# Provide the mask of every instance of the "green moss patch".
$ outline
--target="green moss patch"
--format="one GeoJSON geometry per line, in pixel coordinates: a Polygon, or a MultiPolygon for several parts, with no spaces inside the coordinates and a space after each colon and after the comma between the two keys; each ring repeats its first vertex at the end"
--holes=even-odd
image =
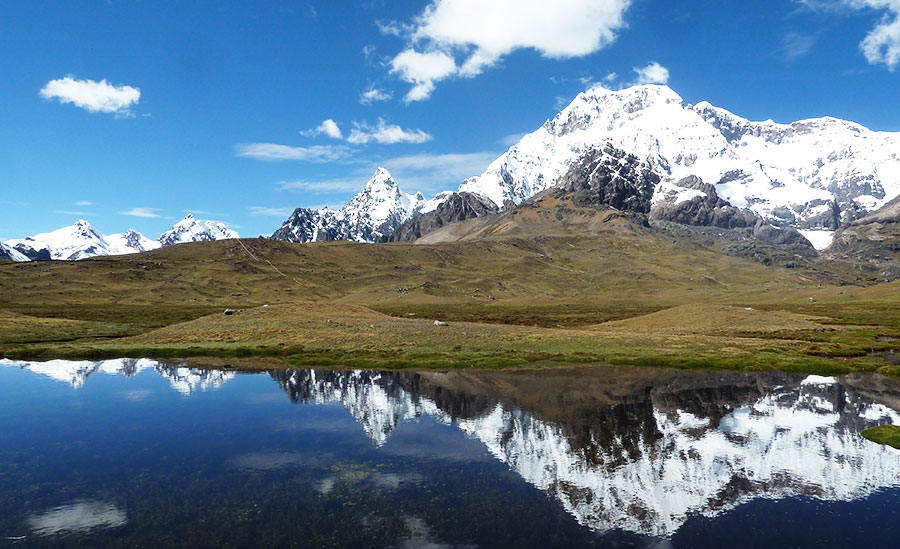
{"type": "Polygon", "coordinates": [[[865,438],[876,443],[890,446],[894,448],[900,449],[900,426],[890,425],[882,425],[863,430],[860,434],[865,438]]]}

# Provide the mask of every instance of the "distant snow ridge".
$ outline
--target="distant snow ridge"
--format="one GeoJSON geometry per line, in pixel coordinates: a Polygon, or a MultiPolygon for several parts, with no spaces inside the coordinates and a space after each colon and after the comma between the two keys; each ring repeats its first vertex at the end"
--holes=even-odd
{"type": "Polygon", "coordinates": [[[37,251],[48,250],[50,259],[63,260],[77,260],[89,257],[133,253],[155,248],[160,245],[132,230],[127,233],[105,236],[94,228],[88,221],[82,219],[72,225],[48,233],[44,233],[22,239],[7,240],[4,244],[18,251],[24,259],[20,258],[16,261],[25,261],[36,258],[37,251]]]}
{"type": "Polygon", "coordinates": [[[22,239],[9,240],[0,245],[0,259],[8,258],[14,261],[26,261],[38,259],[75,260],[98,256],[120,255],[143,252],[178,243],[238,238],[238,234],[221,223],[212,221],[197,220],[190,213],[169,231],[163,234],[157,242],[133,230],[123,233],[104,235],[97,230],[87,220],[78,220],[75,224],[48,233],[44,233],[22,239]]]}
{"type": "Polygon", "coordinates": [[[749,121],[705,102],[690,106],[667,86],[645,85],[614,92],[598,87],[578,95],[570,105],[491,164],[482,175],[465,180],[459,190],[481,194],[501,206],[515,205],[554,185],[570,164],[593,146],[607,143],[647,161],[664,179],[664,184],[693,174],[714,185],[718,194],[736,207],[747,207],[772,223],[810,229],[834,229],[842,223],[877,208],[900,193],[900,134],[871,131],[857,124],[833,118],[813,119],[786,124],[749,121]]]}
{"type": "Polygon", "coordinates": [[[428,203],[420,192],[414,195],[403,193],[389,172],[383,168],[378,168],[362,190],[342,208],[336,211],[324,207],[320,209],[298,208],[273,235],[272,239],[290,242],[304,242],[346,240],[361,242],[373,242],[391,233],[404,222],[424,210],[428,203]]]}
{"type": "Polygon", "coordinates": [[[164,233],[160,237],[158,241],[161,246],[167,246],[181,243],[232,239],[239,238],[238,233],[230,229],[224,224],[220,222],[205,220],[196,220],[192,214],[187,214],[184,219],[175,224],[172,229],[164,233]]]}
{"type": "Polygon", "coordinates": [[[112,250],[110,255],[116,255],[147,251],[159,248],[161,243],[150,239],[138,232],[132,229],[125,233],[118,233],[107,236],[106,239],[112,250]]]}

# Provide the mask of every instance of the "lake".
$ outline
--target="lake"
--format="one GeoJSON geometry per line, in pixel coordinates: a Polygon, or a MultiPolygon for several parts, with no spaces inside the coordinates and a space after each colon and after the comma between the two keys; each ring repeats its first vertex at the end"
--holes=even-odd
{"type": "Polygon", "coordinates": [[[894,546],[900,534],[900,452],[862,439],[858,431],[881,423],[900,423],[900,381],[866,374],[834,378],[766,373],[695,372],[646,368],[607,367],[521,371],[365,371],[277,370],[253,373],[206,369],[150,360],[121,359],[98,362],[25,362],[0,360],[0,546],[249,546],[541,547],[560,546],[660,547],[799,547],[894,546]]]}

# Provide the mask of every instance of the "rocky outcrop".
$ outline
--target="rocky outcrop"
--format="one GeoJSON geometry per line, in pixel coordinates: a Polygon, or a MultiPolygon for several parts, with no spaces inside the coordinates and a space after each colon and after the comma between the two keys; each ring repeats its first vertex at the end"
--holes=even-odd
{"type": "Polygon", "coordinates": [[[812,251],[812,246],[806,238],[795,229],[775,227],[749,210],[737,208],[720,198],[714,185],[703,182],[698,176],[688,176],[674,183],[663,183],[657,190],[650,213],[650,221],[675,223],[683,225],[711,227],[740,231],[768,244],[779,246],[795,247],[804,252],[812,251]]]}
{"type": "Polygon", "coordinates": [[[381,240],[384,242],[411,242],[442,227],[451,223],[493,214],[499,211],[496,205],[491,201],[476,194],[464,192],[460,193],[452,193],[432,211],[420,214],[402,224],[392,233],[381,240]]]}
{"type": "Polygon", "coordinates": [[[601,205],[637,213],[649,213],[654,189],[661,179],[649,166],[641,162],[635,157],[615,148],[607,142],[603,147],[593,148],[583,155],[559,180],[557,187],[564,191],[573,193],[573,202],[577,205],[601,205]]]}
{"type": "Polygon", "coordinates": [[[274,234],[270,237],[275,240],[287,242],[306,242],[339,240],[341,236],[339,229],[334,222],[334,213],[326,208],[319,209],[297,208],[274,234]]]}
{"type": "MultiPolygon", "coordinates": [[[[3,247],[7,250],[11,252],[9,259],[16,261],[22,261],[21,256],[23,256],[29,261],[48,261],[52,259],[51,253],[48,248],[35,249],[25,245],[21,244],[13,247],[3,247]],[[21,255],[16,258],[16,252],[21,255]]],[[[0,252],[0,257],[4,256],[3,252],[0,252]]]]}
{"type": "Polygon", "coordinates": [[[846,261],[855,267],[883,281],[900,280],[900,197],[888,202],[885,206],[869,215],[846,225],[835,233],[832,245],[825,251],[830,258],[846,261]]]}

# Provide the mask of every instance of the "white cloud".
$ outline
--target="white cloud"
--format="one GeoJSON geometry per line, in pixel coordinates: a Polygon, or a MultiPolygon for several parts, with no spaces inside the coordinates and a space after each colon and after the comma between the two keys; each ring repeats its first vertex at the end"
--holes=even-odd
{"type": "Polygon", "coordinates": [[[504,56],[518,49],[534,48],[545,57],[559,59],[584,56],[596,52],[614,41],[619,30],[625,27],[624,16],[632,0],[503,0],[433,0],[411,25],[380,23],[379,27],[383,33],[407,38],[409,46],[392,60],[391,71],[413,85],[406,97],[407,102],[424,100],[431,96],[435,83],[450,77],[473,77],[494,65],[504,56]]]}
{"type": "Polygon", "coordinates": [[[50,100],[55,99],[62,103],[71,103],[90,112],[113,113],[120,117],[132,116],[131,107],[139,102],[141,93],[139,89],[131,86],[113,86],[105,80],[98,82],[91,80],[77,80],[71,77],[66,77],[61,79],[51,80],[39,92],[44,99],[50,100]]]}
{"type": "Polygon", "coordinates": [[[298,147],[269,143],[252,143],[235,146],[237,156],[266,161],[301,161],[322,163],[331,162],[345,158],[350,154],[345,146],[324,146],[298,147]]]}
{"type": "Polygon", "coordinates": [[[395,57],[391,62],[391,72],[399,75],[401,79],[414,85],[405,97],[406,103],[425,100],[429,98],[435,87],[434,83],[454,75],[458,70],[454,59],[446,53],[438,52],[420,53],[409,48],[395,57]]]}
{"type": "Polygon", "coordinates": [[[77,206],[90,206],[94,204],[93,202],[89,201],[78,201],[74,203],[77,206]]]}
{"type": "Polygon", "coordinates": [[[283,218],[290,216],[293,211],[293,208],[277,207],[250,206],[248,209],[253,216],[267,216],[283,218]]]}
{"type": "Polygon", "coordinates": [[[669,70],[656,62],[652,62],[644,67],[634,67],[634,71],[637,75],[637,77],[632,85],[655,84],[666,84],[669,79],[669,70]]]}
{"type": "Polygon", "coordinates": [[[801,4],[814,10],[837,12],[851,10],[875,10],[883,13],[882,18],[858,46],[870,64],[883,64],[891,71],[895,70],[900,60],[900,0],[796,0],[801,4]]]}
{"type": "Polygon", "coordinates": [[[497,143],[503,146],[508,148],[518,143],[527,133],[517,133],[505,136],[498,140],[497,143]]]}
{"type": "Polygon", "coordinates": [[[372,87],[360,94],[360,103],[364,105],[369,105],[375,102],[390,100],[394,96],[391,92],[372,87]]]}
{"type": "Polygon", "coordinates": [[[463,154],[429,154],[411,155],[379,160],[378,164],[388,169],[401,187],[407,192],[421,191],[426,193],[456,189],[464,179],[483,173],[491,162],[500,155],[496,152],[479,152],[463,154]]]}
{"type": "Polygon", "coordinates": [[[783,37],[782,44],[780,51],[786,60],[790,61],[798,59],[807,55],[811,52],[817,41],[817,37],[813,35],[797,33],[798,32],[789,32],[783,37]]]}
{"type": "Polygon", "coordinates": [[[391,158],[382,158],[367,164],[346,177],[316,180],[312,179],[276,182],[276,191],[302,191],[317,194],[357,193],[362,189],[376,167],[384,167],[389,170],[402,189],[407,192],[421,191],[425,193],[434,193],[447,190],[455,190],[464,179],[483,173],[489,164],[499,156],[499,152],[480,152],[465,154],[432,154],[410,155],[391,158]]]}
{"type": "Polygon", "coordinates": [[[357,192],[362,189],[371,173],[367,176],[360,172],[358,177],[340,178],[316,180],[306,180],[284,181],[276,183],[276,190],[282,191],[301,190],[319,194],[338,193],[357,192]]]}
{"type": "Polygon", "coordinates": [[[413,143],[417,144],[426,142],[432,139],[431,135],[419,129],[404,129],[399,126],[387,124],[383,119],[379,118],[377,124],[373,127],[365,123],[354,123],[355,127],[347,138],[347,141],[354,144],[365,144],[373,141],[382,144],[413,143]]]}
{"type": "Polygon", "coordinates": [[[137,207],[127,211],[123,211],[117,212],[121,215],[145,218],[158,218],[161,216],[154,212],[160,211],[160,208],[137,207]]]}
{"type": "Polygon", "coordinates": [[[331,119],[325,119],[318,127],[308,130],[299,132],[304,136],[313,137],[323,134],[333,139],[342,139],[344,135],[335,121],[331,119]]]}
{"type": "Polygon", "coordinates": [[[885,64],[892,72],[900,61],[900,0],[887,1],[867,0],[867,4],[873,7],[889,9],[890,15],[885,15],[879,23],[865,38],[859,46],[870,64],[885,64]]]}

